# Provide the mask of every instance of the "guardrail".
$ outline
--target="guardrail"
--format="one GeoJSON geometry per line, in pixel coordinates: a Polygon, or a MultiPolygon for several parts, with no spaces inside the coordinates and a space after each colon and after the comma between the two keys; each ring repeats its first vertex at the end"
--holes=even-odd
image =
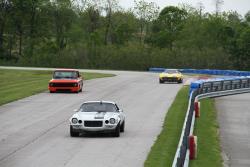
{"type": "Polygon", "coordinates": [[[230,95],[246,93],[250,93],[250,76],[247,77],[222,78],[217,79],[201,80],[199,80],[192,83],[191,82],[190,88],[189,103],[186,115],[184,124],[182,130],[182,132],[177,149],[174,160],[172,164],[172,167],[187,167],[189,164],[190,155],[189,140],[188,140],[190,136],[193,136],[193,131],[195,120],[195,103],[196,103],[201,99],[207,98],[210,97],[215,97],[226,96],[230,95]]]}
{"type": "MultiPolygon", "coordinates": [[[[188,74],[202,74],[213,75],[230,76],[250,76],[250,72],[249,71],[245,71],[229,70],[219,70],[203,69],[179,69],[180,72],[188,74]]],[[[152,67],[154,68],[149,68],[149,71],[152,72],[162,72],[166,69],[164,68],[158,68],[152,67]]]]}

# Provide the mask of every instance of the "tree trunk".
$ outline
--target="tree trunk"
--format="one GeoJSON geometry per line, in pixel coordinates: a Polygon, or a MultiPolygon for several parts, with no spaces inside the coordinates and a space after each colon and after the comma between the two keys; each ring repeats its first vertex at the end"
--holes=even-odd
{"type": "Polygon", "coordinates": [[[140,41],[142,45],[144,43],[143,36],[144,23],[141,19],[140,30],[140,41]]]}
{"type": "Polygon", "coordinates": [[[0,12],[1,10],[0,21],[0,58],[4,58],[5,57],[4,54],[4,46],[3,48],[4,42],[4,32],[6,17],[6,2],[5,2],[2,0],[1,3],[0,12]]]}
{"type": "Polygon", "coordinates": [[[4,28],[4,24],[3,21],[0,27],[0,58],[4,58],[4,48],[3,50],[4,38],[3,40],[4,36],[3,38],[4,28]]]}
{"type": "Polygon", "coordinates": [[[110,41],[111,43],[110,38],[110,34],[111,20],[111,9],[109,9],[108,17],[108,21],[106,26],[105,35],[105,45],[107,45],[110,41]]]}
{"type": "Polygon", "coordinates": [[[30,42],[29,47],[29,56],[31,57],[33,56],[34,44],[34,39],[35,23],[36,9],[36,5],[34,1],[32,1],[31,15],[30,24],[30,33],[29,37],[30,39],[29,44],[30,42]]]}
{"type": "Polygon", "coordinates": [[[21,27],[19,30],[19,57],[23,56],[22,55],[22,49],[23,37],[23,33],[21,27]]]}

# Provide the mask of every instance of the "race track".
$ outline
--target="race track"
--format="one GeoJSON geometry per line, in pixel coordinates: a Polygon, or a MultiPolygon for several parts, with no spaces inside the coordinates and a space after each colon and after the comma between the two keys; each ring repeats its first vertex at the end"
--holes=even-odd
{"type": "Polygon", "coordinates": [[[223,156],[225,163],[225,167],[229,166],[234,167],[249,167],[250,165],[250,128],[249,130],[250,124],[250,111],[249,104],[250,94],[242,94],[238,95],[223,97],[216,99],[216,105],[218,112],[218,118],[220,129],[220,137],[222,148],[223,156]]]}
{"type": "Polygon", "coordinates": [[[174,84],[158,84],[158,74],[138,72],[113,72],[118,75],[115,77],[90,80],[84,82],[84,88],[83,93],[76,94],[64,93],[51,94],[46,92],[4,105],[0,107],[0,167],[60,167],[64,166],[71,167],[139,167],[143,165],[149,151],[161,129],[162,124],[167,110],[171,104],[182,85],[174,84]],[[123,109],[126,115],[126,123],[125,132],[121,134],[121,138],[115,138],[108,135],[99,135],[83,136],[75,138],[70,137],[69,132],[68,118],[74,113],[73,110],[79,107],[81,103],[88,100],[109,100],[117,102],[119,106],[123,109]]]}

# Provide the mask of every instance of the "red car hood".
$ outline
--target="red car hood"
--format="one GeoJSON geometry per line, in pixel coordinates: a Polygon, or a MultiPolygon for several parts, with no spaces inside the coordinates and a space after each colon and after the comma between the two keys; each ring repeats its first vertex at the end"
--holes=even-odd
{"type": "Polygon", "coordinates": [[[51,81],[50,79],[50,84],[51,82],[56,83],[71,83],[78,82],[78,80],[76,79],[52,79],[51,81]]]}

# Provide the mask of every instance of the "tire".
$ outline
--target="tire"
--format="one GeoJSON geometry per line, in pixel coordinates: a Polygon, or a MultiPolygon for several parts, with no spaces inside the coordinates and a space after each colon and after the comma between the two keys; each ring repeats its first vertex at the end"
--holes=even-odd
{"type": "Polygon", "coordinates": [[[164,82],[163,81],[159,79],[159,82],[160,84],[164,82]]]}
{"type": "Polygon", "coordinates": [[[82,92],[83,85],[81,85],[81,90],[80,88],[79,92],[82,92]]]}
{"type": "Polygon", "coordinates": [[[124,120],[120,128],[120,132],[124,132],[125,130],[125,120],[124,120]]]}
{"type": "Polygon", "coordinates": [[[55,91],[50,91],[50,93],[55,93],[55,91]]]}
{"type": "Polygon", "coordinates": [[[178,83],[183,83],[183,79],[182,78],[179,82],[178,80],[178,83]]]}
{"type": "Polygon", "coordinates": [[[70,136],[73,137],[79,137],[79,132],[74,132],[73,128],[72,127],[71,125],[70,128],[70,136]]]}
{"type": "Polygon", "coordinates": [[[120,137],[120,124],[118,124],[114,132],[113,133],[113,137],[120,137]]]}

